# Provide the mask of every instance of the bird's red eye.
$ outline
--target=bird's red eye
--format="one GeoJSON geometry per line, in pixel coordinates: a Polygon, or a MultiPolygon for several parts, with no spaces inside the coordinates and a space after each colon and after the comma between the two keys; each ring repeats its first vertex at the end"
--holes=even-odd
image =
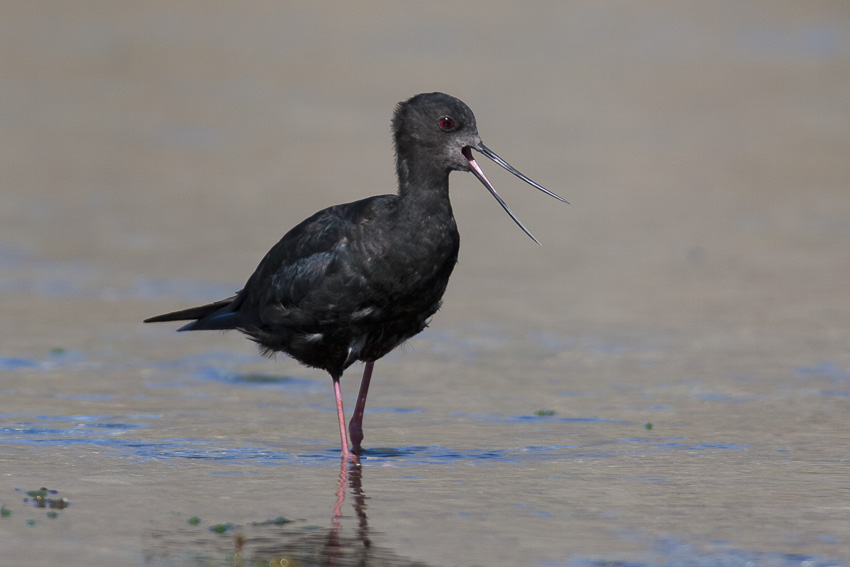
{"type": "Polygon", "coordinates": [[[454,119],[448,116],[440,118],[439,123],[440,127],[445,131],[451,130],[455,127],[455,123],[454,119]]]}

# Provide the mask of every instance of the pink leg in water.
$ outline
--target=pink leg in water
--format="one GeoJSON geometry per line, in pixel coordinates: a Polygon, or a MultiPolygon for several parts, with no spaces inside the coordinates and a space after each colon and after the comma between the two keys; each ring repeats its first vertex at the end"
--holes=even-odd
{"type": "Polygon", "coordinates": [[[349,424],[349,429],[352,445],[352,452],[357,455],[362,453],[361,443],[364,437],[362,427],[362,423],[365,410],[365,406],[374,363],[373,361],[368,361],[365,365],[359,393],[353,415],[349,424]]]}
{"type": "Polygon", "coordinates": [[[349,450],[345,424],[342,396],[339,377],[334,377],[333,380],[336,405],[340,432],[342,457],[347,460],[351,455],[349,450]]]}
{"type": "Polygon", "coordinates": [[[348,465],[349,459],[344,456],[341,459],[341,467],[339,477],[339,482],[334,509],[334,515],[332,521],[331,545],[335,548],[339,545],[339,541],[338,537],[340,529],[342,514],[342,506],[344,502],[346,494],[346,490],[348,483],[348,465]]]}

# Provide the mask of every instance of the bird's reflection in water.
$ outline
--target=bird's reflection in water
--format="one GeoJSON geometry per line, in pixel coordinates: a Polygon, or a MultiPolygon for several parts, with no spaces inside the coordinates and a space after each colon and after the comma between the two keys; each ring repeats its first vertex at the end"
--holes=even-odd
{"type": "Polygon", "coordinates": [[[196,526],[181,525],[178,529],[151,531],[147,540],[144,564],[160,566],[246,566],[263,565],[283,567],[331,566],[340,567],[428,567],[425,563],[413,561],[400,556],[385,545],[375,545],[373,539],[377,534],[370,532],[367,514],[368,497],[364,488],[364,469],[358,457],[341,458],[339,475],[335,493],[330,529],[311,524],[304,520],[291,521],[283,519],[260,521],[237,526],[233,525],[223,533],[216,533],[206,521],[196,526]],[[347,502],[353,507],[354,515],[347,511],[347,502]]]}
{"type": "Polygon", "coordinates": [[[368,550],[371,546],[369,535],[368,518],[366,514],[366,502],[367,498],[362,487],[362,467],[359,457],[351,456],[347,459],[342,457],[340,466],[339,481],[334,508],[334,515],[332,519],[332,528],[329,540],[329,547],[339,547],[340,551],[344,551],[338,540],[343,518],[343,507],[349,487],[352,493],[354,510],[358,520],[357,536],[356,540],[362,544],[363,548],[368,550]]]}

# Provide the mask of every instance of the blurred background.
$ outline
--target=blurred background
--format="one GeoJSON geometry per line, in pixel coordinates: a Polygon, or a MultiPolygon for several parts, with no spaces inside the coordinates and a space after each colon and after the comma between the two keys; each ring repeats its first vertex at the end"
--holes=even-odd
{"type": "MultiPolygon", "coordinates": [[[[185,280],[237,289],[272,243],[298,221],[324,206],[396,190],[388,123],[395,103],[419,92],[441,90],[460,97],[476,111],[483,140],[526,174],[570,199],[572,207],[560,207],[488,166],[496,185],[545,246],[531,246],[471,176],[453,175],[453,199],[462,235],[461,265],[449,290],[447,317],[466,318],[465,306],[485,296],[525,322],[558,327],[567,319],[590,324],[625,323],[658,326],[688,318],[729,318],[749,326],[793,324],[803,318],[847,324],[848,302],[818,300],[844,294],[850,237],[848,63],[850,12],[840,3],[575,3],[398,5],[378,2],[285,6],[274,3],[5,3],[2,27],[0,261],[7,265],[0,289],[21,293],[25,285],[9,268],[41,262],[65,263],[62,294],[141,300],[151,286],[182,301],[190,294],[163,280],[185,280]],[[553,309],[538,310],[540,296],[553,309]]],[[[48,285],[36,274],[35,287],[48,285]]]]}

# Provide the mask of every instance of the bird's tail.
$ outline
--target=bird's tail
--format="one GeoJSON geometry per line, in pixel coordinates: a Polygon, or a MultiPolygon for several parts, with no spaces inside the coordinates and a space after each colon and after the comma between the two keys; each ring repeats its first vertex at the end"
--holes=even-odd
{"type": "Polygon", "coordinates": [[[178,331],[201,330],[224,330],[237,328],[240,321],[239,313],[233,310],[233,303],[237,296],[233,296],[213,303],[155,316],[144,320],[145,323],[178,321],[190,320],[192,322],[178,329],[178,331]]]}

